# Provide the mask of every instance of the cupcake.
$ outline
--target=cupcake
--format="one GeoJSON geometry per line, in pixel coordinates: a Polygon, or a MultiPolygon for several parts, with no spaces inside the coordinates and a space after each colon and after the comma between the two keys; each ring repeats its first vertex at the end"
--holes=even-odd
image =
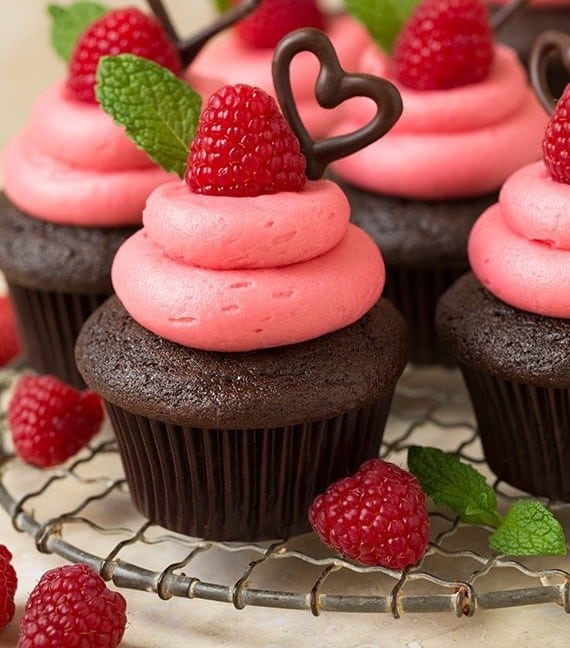
{"type": "MultiPolygon", "coordinates": [[[[305,161],[296,139],[271,97],[260,89],[241,85],[224,87],[209,99],[193,141],[185,180],[162,185],[149,198],[143,217],[144,228],[126,241],[116,253],[112,273],[116,294],[95,312],[84,325],[77,342],[76,360],[84,378],[106,401],[134,504],[149,520],[172,530],[213,540],[257,540],[290,536],[310,530],[307,512],[312,499],[330,483],[356,469],[364,459],[377,456],[394,387],[407,361],[406,327],[398,311],[381,294],[385,271],[378,247],[363,231],[349,223],[349,204],[338,186],[327,180],[304,178],[305,161]]],[[[283,39],[326,44],[329,60],[335,53],[323,33],[303,29],[283,39]]],[[[400,106],[396,90],[379,78],[374,83],[387,89],[386,114],[397,114],[400,106]]],[[[381,119],[383,131],[391,125],[393,117],[381,119]]]]}
{"type": "Polygon", "coordinates": [[[461,278],[441,297],[437,311],[437,325],[443,344],[458,361],[470,393],[487,462],[498,478],[530,493],[556,500],[570,501],[570,169],[568,160],[570,89],[568,85],[545,131],[543,160],[523,167],[511,175],[503,185],[498,201],[482,214],[471,232],[468,249],[472,271],[461,278]]]}
{"type": "MultiPolygon", "coordinates": [[[[212,70],[228,84],[239,82],[259,87],[274,96],[274,88],[271,73],[271,67],[274,48],[284,35],[298,28],[310,27],[324,30],[335,46],[342,67],[347,70],[354,70],[361,51],[369,39],[363,26],[346,14],[326,15],[320,9],[316,0],[262,0],[253,13],[219,38],[211,41],[203,48],[191,67],[190,74],[211,74],[212,70]]],[[[326,136],[339,118],[339,113],[335,111],[323,111],[314,98],[314,86],[319,69],[317,60],[308,53],[301,53],[296,59],[292,67],[293,88],[300,114],[310,133],[315,137],[326,136]]]]}
{"type": "MultiPolygon", "coordinates": [[[[483,209],[492,204],[503,181],[517,168],[540,157],[540,142],[547,118],[528,85],[526,75],[513,50],[493,43],[485,7],[477,0],[463,0],[452,4],[423,0],[393,37],[392,56],[385,54],[391,43],[371,44],[363,51],[358,67],[359,71],[390,78],[401,92],[404,106],[403,116],[387,136],[359,152],[336,162],[332,169],[350,199],[352,220],[365,229],[378,243],[387,264],[386,294],[404,314],[411,332],[411,361],[417,364],[452,363],[437,341],[434,318],[437,299],[467,268],[466,244],[470,228],[483,209]]],[[[366,102],[354,103],[337,132],[352,130],[363,124],[371,112],[366,102]]]]}
{"type": "Polygon", "coordinates": [[[118,10],[99,17],[91,24],[82,25],[76,14],[77,4],[67,10],[54,9],[56,44],[59,53],[69,58],[69,75],[47,88],[35,105],[25,128],[10,141],[3,155],[4,192],[0,196],[0,269],[5,275],[16,312],[27,359],[32,368],[41,373],[50,373],[78,388],[84,385],[74,363],[73,351],[76,337],[85,318],[112,293],[110,271],[112,259],[119,245],[140,226],[142,209],[149,192],[172,177],[153,163],[144,151],[139,150],[98,106],[94,94],[94,75],[98,55],[92,47],[103,47],[89,39],[99,29],[108,35],[127,28],[127,24],[140,30],[128,32],[113,51],[132,51],[151,57],[177,72],[181,69],[177,53],[157,22],[134,9],[118,10]],[[59,21],[74,22],[79,31],[76,49],[65,50],[69,37],[58,42],[59,21]]]}

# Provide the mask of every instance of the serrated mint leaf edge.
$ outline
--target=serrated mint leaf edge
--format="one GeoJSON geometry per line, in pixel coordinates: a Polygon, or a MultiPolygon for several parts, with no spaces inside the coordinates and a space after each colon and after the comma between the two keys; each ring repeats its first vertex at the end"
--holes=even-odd
{"type": "Polygon", "coordinates": [[[375,42],[387,53],[391,53],[398,35],[416,7],[422,0],[343,0],[346,11],[352,15],[355,19],[363,24],[375,42]]]}
{"type": "MultiPolygon", "coordinates": [[[[518,557],[542,555],[566,555],[568,551],[564,529],[552,512],[536,500],[519,500],[508,511],[501,526],[492,533],[489,538],[489,544],[491,548],[498,553],[518,557]],[[545,550],[527,552],[521,551],[520,547],[514,547],[505,542],[509,537],[513,533],[510,528],[513,524],[513,516],[516,515],[521,508],[531,506],[541,511],[550,524],[550,529],[549,534],[553,536],[554,542],[545,550]]],[[[524,532],[527,531],[526,527],[520,529],[524,532]]]]}
{"type": "Polygon", "coordinates": [[[70,60],[77,41],[81,35],[93,22],[109,12],[109,8],[99,3],[88,0],[80,0],[67,6],[60,5],[52,3],[47,6],[47,12],[52,18],[50,37],[51,43],[58,56],[68,63],[70,60]]]}
{"type": "Polygon", "coordinates": [[[186,170],[189,147],[195,134],[201,107],[201,97],[187,83],[156,63],[131,54],[122,54],[118,56],[105,56],[100,59],[97,73],[96,96],[101,106],[127,134],[139,148],[143,149],[155,163],[168,172],[175,172],[182,178],[186,170]],[[175,125],[159,109],[175,96],[179,96],[175,108],[181,112],[175,125]],[[162,93],[161,97],[156,96],[156,84],[145,82],[137,86],[136,80],[145,77],[160,77],[160,85],[168,87],[168,91],[162,93]],[[155,123],[159,124],[167,136],[156,140],[157,144],[146,135],[147,129],[143,124],[150,121],[156,125],[149,130],[159,134],[160,130],[155,123]],[[125,93],[130,87],[133,91],[132,96],[121,103],[117,102],[116,92],[125,93]],[[119,77],[115,79],[116,71],[121,71],[119,77]],[[139,114],[142,109],[143,117],[139,114]]]}
{"type": "Polygon", "coordinates": [[[469,464],[460,461],[458,457],[437,448],[416,446],[409,446],[408,451],[408,468],[417,478],[426,494],[437,504],[446,506],[454,511],[462,521],[471,524],[484,525],[497,528],[502,522],[502,518],[497,510],[496,494],[479,472],[469,464]],[[471,492],[475,484],[480,497],[468,497],[462,498],[461,491],[462,486],[469,487],[464,490],[471,492]],[[437,474],[437,480],[430,477],[437,474]]]}

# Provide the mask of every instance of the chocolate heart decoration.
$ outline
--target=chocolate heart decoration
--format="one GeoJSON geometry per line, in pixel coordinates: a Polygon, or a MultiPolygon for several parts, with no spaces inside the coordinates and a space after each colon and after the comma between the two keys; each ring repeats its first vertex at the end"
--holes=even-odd
{"type": "Polygon", "coordinates": [[[497,32],[513,17],[527,8],[528,0],[513,0],[499,8],[491,17],[490,21],[493,31],[497,32]]]}
{"type": "Polygon", "coordinates": [[[529,69],[531,82],[536,95],[548,113],[552,113],[559,97],[553,96],[548,79],[548,66],[552,57],[558,55],[570,77],[570,36],[564,33],[551,30],[543,33],[534,42],[529,60],[529,69]]]}
{"type": "Polygon", "coordinates": [[[320,178],[328,164],[337,159],[350,155],[383,136],[396,122],[402,111],[402,99],[396,87],[387,80],[367,74],[349,74],[342,69],[332,43],[322,31],[311,28],[303,28],[290,33],[281,40],[275,50],[272,70],[275,89],[283,113],[300,141],[301,149],[307,160],[306,176],[311,179],[320,178]],[[316,141],[312,139],[300,118],[291,87],[290,66],[293,56],[304,51],[312,52],[319,60],[320,68],[315,85],[315,96],[320,106],[326,109],[334,108],[347,99],[360,96],[372,99],[377,107],[377,112],[368,124],[353,132],[343,135],[316,141]]]}
{"type": "Polygon", "coordinates": [[[187,39],[180,39],[174,26],[161,0],[147,0],[148,5],[165,29],[169,37],[175,42],[183,67],[188,66],[196,57],[207,42],[216,35],[237,23],[253,11],[260,5],[262,0],[245,0],[221,15],[211,24],[206,27],[197,34],[187,39]]]}

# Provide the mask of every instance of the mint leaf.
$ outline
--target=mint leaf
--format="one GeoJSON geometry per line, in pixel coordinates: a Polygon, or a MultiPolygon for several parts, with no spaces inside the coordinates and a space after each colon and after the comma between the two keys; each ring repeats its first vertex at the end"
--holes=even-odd
{"type": "Polygon", "coordinates": [[[214,0],[214,2],[219,13],[222,13],[228,10],[232,5],[231,0],[214,0]]]}
{"type": "Polygon", "coordinates": [[[48,12],[52,18],[51,35],[51,42],[58,55],[65,61],[69,61],[79,37],[92,23],[108,12],[107,8],[100,4],[88,1],[79,1],[65,7],[53,4],[48,5],[48,12]]]}
{"type": "Polygon", "coordinates": [[[398,34],[420,0],[344,0],[346,10],[350,13],[359,21],[363,23],[373,38],[384,51],[391,52],[395,41],[398,34]]]}
{"type": "Polygon", "coordinates": [[[554,555],[565,555],[567,551],[566,541],[563,529],[558,521],[551,512],[538,501],[530,500],[520,500],[509,510],[501,526],[490,536],[489,541],[491,548],[500,553],[515,556],[554,555]]]}
{"type": "Polygon", "coordinates": [[[480,524],[497,527],[501,524],[502,520],[497,510],[497,504],[495,492],[486,482],[483,476],[471,466],[462,462],[456,457],[435,448],[413,446],[408,449],[408,468],[416,476],[427,495],[437,504],[447,506],[457,513],[464,522],[472,524],[480,524]]]}
{"type": "Polygon", "coordinates": [[[175,172],[182,178],[185,171],[189,145],[194,136],[201,108],[201,97],[181,79],[152,61],[128,53],[117,56],[108,56],[100,58],[97,73],[96,96],[103,110],[112,116],[115,122],[124,127],[128,136],[160,166],[167,171],[175,172]]]}

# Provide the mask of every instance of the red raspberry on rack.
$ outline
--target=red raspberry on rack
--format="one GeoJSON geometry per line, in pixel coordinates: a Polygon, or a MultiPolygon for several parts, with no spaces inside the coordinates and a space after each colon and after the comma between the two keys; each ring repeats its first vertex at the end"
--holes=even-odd
{"type": "Polygon", "coordinates": [[[566,184],[570,184],[570,85],[568,85],[558,102],[552,115],[547,125],[542,145],[544,162],[551,176],[555,181],[566,184]]]}
{"type": "Polygon", "coordinates": [[[424,0],[416,8],[400,33],[396,41],[393,56],[393,68],[397,79],[408,87],[421,90],[447,89],[477,82],[488,76],[494,57],[492,32],[486,8],[480,0],[424,0]]]}
{"type": "Polygon", "coordinates": [[[309,519],[314,530],[324,543],[350,558],[368,565],[382,566],[398,570],[417,563],[425,553],[429,537],[429,519],[425,495],[417,479],[410,473],[391,463],[378,459],[373,459],[364,463],[354,475],[337,481],[327,488],[324,493],[316,497],[309,510],[309,519]]]}
{"type": "Polygon", "coordinates": [[[36,377],[31,375],[22,377],[16,386],[8,408],[8,420],[12,433],[13,442],[20,457],[29,463],[42,468],[58,465],[74,455],[91,440],[101,427],[104,416],[101,400],[97,393],[90,391],[80,392],[49,375],[36,377]]]}
{"type": "Polygon", "coordinates": [[[299,143],[285,119],[280,112],[274,99],[261,89],[241,84],[233,86],[224,86],[211,96],[200,118],[195,136],[190,148],[186,181],[193,192],[211,195],[238,196],[254,196],[285,191],[301,191],[306,181],[305,171],[306,161],[300,150],[299,143]]]}
{"type": "Polygon", "coordinates": [[[4,545],[0,545],[0,629],[8,625],[14,615],[15,610],[14,599],[17,586],[17,575],[11,563],[12,556],[10,552],[4,545]]]}
{"type": "Polygon", "coordinates": [[[4,366],[18,355],[21,347],[11,300],[6,294],[0,297],[0,366],[4,366]]]}
{"type": "MultiPolygon", "coordinates": [[[[247,17],[239,22],[234,29],[244,43],[253,48],[274,48],[285,35],[294,30],[306,27],[312,27],[323,30],[323,17],[316,0],[262,0],[261,4],[247,17]]],[[[234,0],[234,4],[239,4],[240,0],[234,0]]]]}
{"type": "Polygon", "coordinates": [[[19,648],[117,648],[124,633],[126,622],[126,601],[120,593],[109,590],[101,577],[89,566],[82,564],[62,566],[48,571],[44,574],[29,596],[20,625],[19,648]]]}
{"type": "Polygon", "coordinates": [[[102,56],[130,53],[153,61],[177,74],[181,72],[181,62],[175,46],[168,38],[161,24],[153,17],[147,15],[134,8],[114,10],[94,22],[82,35],[76,45],[71,58],[67,83],[76,98],[85,102],[96,103],[95,91],[96,73],[99,60],[102,56]]]}

